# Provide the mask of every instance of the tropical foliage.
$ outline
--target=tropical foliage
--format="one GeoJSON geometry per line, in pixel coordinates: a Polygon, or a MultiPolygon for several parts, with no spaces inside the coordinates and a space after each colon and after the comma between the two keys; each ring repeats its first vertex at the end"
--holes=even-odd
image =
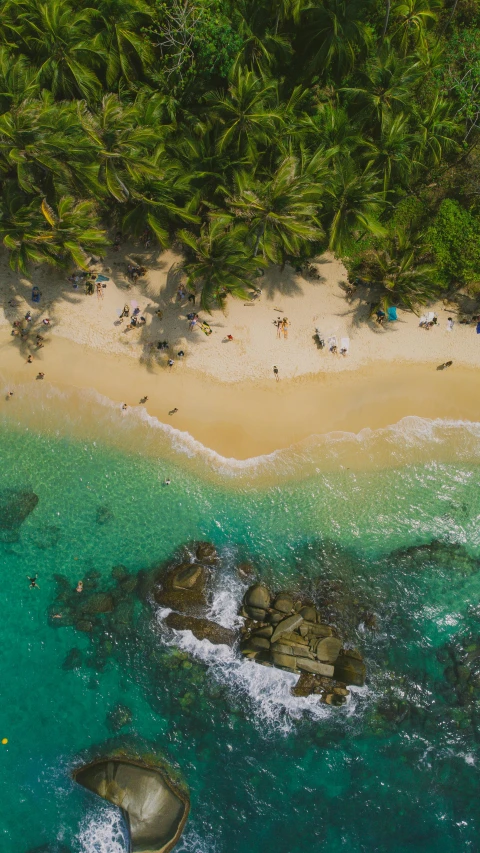
{"type": "Polygon", "coordinates": [[[478,144],[479,15],[461,0],[169,0],[0,0],[0,237],[14,267],[25,272],[31,262],[84,267],[90,254],[103,251],[111,228],[135,238],[145,234],[162,249],[174,242],[183,248],[189,285],[201,291],[203,306],[223,301],[229,292],[244,299],[268,263],[299,263],[328,247],[382,286],[389,299],[411,306],[430,297],[436,287],[470,282],[480,275],[480,263],[465,246],[479,237],[477,182],[463,176],[456,191],[452,175],[471,167],[478,144]],[[399,228],[397,211],[411,198],[420,202],[422,214],[399,228]]]}

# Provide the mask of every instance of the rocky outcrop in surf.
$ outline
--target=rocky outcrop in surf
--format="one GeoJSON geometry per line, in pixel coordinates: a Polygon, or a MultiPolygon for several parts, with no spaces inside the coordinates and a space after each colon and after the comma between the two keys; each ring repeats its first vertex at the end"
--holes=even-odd
{"type": "Polygon", "coordinates": [[[73,776],[76,782],[106,800],[121,808],[128,827],[132,853],[169,853],[176,845],[180,838],[187,819],[190,805],[187,792],[172,781],[165,769],[136,759],[122,757],[100,758],[74,771],[73,776]]]}
{"type": "Polygon", "coordinates": [[[343,643],[331,626],[322,622],[319,613],[312,602],[300,600],[288,592],[279,592],[274,596],[265,585],[257,583],[249,587],[245,594],[240,614],[245,619],[240,646],[241,654],[258,664],[277,667],[301,675],[293,691],[294,695],[303,696],[317,693],[326,704],[342,705],[349,694],[347,685],[364,685],[366,668],[360,653],[356,650],[343,648],[343,643]]]}

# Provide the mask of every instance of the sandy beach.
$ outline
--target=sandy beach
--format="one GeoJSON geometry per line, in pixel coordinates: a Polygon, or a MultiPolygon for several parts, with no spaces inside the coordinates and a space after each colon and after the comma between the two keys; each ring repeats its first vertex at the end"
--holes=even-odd
{"type": "Polygon", "coordinates": [[[326,255],[317,261],[318,279],[306,280],[288,268],[271,270],[258,281],[262,294],[250,302],[229,300],[224,311],[216,310],[210,315],[178,297],[180,258],[168,251],[155,258],[135,247],[122,247],[122,253],[112,253],[93,269],[109,278],[101,294],[86,295],[82,283],[77,289],[59,272],[39,269],[28,280],[11,272],[3,257],[0,278],[0,342],[2,406],[13,405],[42,371],[46,377],[41,381],[63,388],[93,389],[121,406],[136,407],[144,396],[148,397],[145,407],[149,414],[183,431],[224,456],[243,459],[290,446],[312,435],[388,426],[407,416],[480,421],[480,402],[477,391],[480,344],[474,325],[459,324],[464,311],[474,312],[476,303],[465,298],[464,304],[428,306],[438,316],[438,325],[427,331],[419,327],[419,318],[410,312],[398,311],[398,321],[381,326],[368,319],[369,307],[362,292],[348,300],[342,285],[348,279],[342,263],[326,255]],[[118,316],[125,304],[146,318],[145,325],[125,331],[128,321],[118,316]],[[128,262],[144,262],[149,272],[133,286],[125,276],[128,262]],[[11,336],[13,321],[22,320],[29,309],[32,315],[26,338],[11,336]],[[206,336],[198,326],[190,332],[187,314],[195,309],[213,332],[206,336]],[[335,335],[339,350],[343,339],[349,338],[348,356],[330,354],[327,340],[335,335]],[[277,317],[288,317],[288,337],[280,336],[274,323],[277,317]],[[317,326],[328,345],[320,351],[313,338],[317,326]],[[42,293],[39,305],[31,303],[31,286],[37,285],[42,293]],[[440,372],[435,367],[451,359],[453,366],[440,372]],[[36,348],[36,333],[43,335],[44,347],[36,348]],[[168,341],[168,350],[158,351],[157,342],[168,341]],[[4,399],[10,389],[16,393],[9,404],[4,399]],[[449,316],[455,321],[452,332],[446,327],[449,316]],[[279,382],[275,381],[273,366],[278,366],[279,382]],[[52,321],[48,327],[41,323],[46,316],[52,321]]]}

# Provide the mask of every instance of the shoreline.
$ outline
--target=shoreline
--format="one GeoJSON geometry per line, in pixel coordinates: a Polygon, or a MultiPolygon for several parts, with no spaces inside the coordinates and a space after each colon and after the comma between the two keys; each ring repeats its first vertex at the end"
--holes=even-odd
{"type": "Polygon", "coordinates": [[[123,401],[133,410],[145,394],[149,399],[144,408],[148,415],[191,437],[202,445],[227,459],[246,460],[291,448],[313,437],[337,433],[357,434],[366,429],[377,430],[391,426],[410,416],[433,420],[480,422],[480,397],[478,393],[478,368],[456,365],[445,371],[438,371],[429,363],[395,362],[385,361],[339,372],[320,372],[278,382],[246,380],[236,383],[219,381],[188,368],[181,371],[170,370],[158,365],[141,365],[130,357],[110,354],[55,336],[33,364],[27,364],[10,336],[1,331],[0,344],[2,398],[0,406],[9,418],[15,415],[16,404],[23,396],[28,401],[34,384],[36,397],[42,393],[41,387],[52,386],[60,390],[94,391],[118,405],[118,418],[128,422],[130,413],[120,411],[123,401]],[[39,368],[45,372],[45,380],[35,380],[39,368]],[[4,395],[14,389],[14,398],[7,402],[4,395]],[[171,417],[167,413],[176,407],[179,411],[171,417]]]}

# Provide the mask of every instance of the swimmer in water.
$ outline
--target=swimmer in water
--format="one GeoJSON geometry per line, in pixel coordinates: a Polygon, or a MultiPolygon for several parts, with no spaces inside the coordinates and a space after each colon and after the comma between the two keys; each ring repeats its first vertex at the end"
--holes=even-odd
{"type": "Polygon", "coordinates": [[[76,591],[77,593],[81,593],[83,590],[83,581],[79,580],[76,587],[76,591]]]}
{"type": "Polygon", "coordinates": [[[38,577],[38,574],[37,574],[32,578],[28,576],[27,577],[30,583],[29,584],[29,588],[35,588],[39,589],[39,587],[36,581],[38,577]]]}
{"type": "Polygon", "coordinates": [[[164,482],[165,485],[167,486],[171,484],[171,482],[170,478],[166,478],[164,482]]]}

